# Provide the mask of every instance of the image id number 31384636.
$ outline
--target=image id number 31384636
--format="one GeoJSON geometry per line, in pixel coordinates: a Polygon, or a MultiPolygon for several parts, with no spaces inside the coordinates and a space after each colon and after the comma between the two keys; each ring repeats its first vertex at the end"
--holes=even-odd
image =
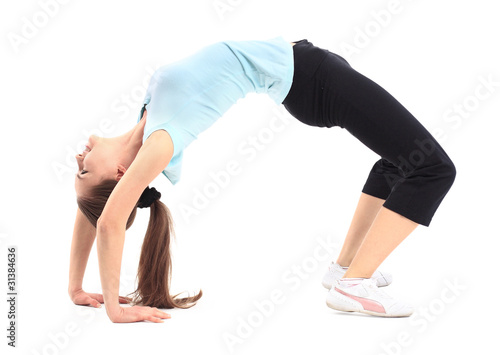
{"type": "Polygon", "coordinates": [[[10,246],[6,249],[8,250],[7,257],[7,303],[9,304],[8,308],[7,319],[8,319],[7,326],[7,333],[8,345],[14,347],[16,346],[16,336],[17,338],[16,329],[17,331],[16,322],[17,291],[16,286],[16,269],[17,251],[17,247],[10,246]]]}

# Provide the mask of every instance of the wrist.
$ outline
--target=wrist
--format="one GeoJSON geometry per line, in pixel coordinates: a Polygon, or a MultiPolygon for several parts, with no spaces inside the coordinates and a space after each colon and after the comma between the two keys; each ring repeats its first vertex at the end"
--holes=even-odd
{"type": "Polygon", "coordinates": [[[77,293],[81,291],[82,291],[82,289],[81,285],[70,285],[68,288],[68,293],[70,297],[71,297],[77,293]]]}
{"type": "Polygon", "coordinates": [[[106,303],[105,301],[104,305],[105,305],[106,312],[111,321],[115,322],[114,321],[119,318],[122,312],[122,307],[118,304],[120,303],[106,303]]]}

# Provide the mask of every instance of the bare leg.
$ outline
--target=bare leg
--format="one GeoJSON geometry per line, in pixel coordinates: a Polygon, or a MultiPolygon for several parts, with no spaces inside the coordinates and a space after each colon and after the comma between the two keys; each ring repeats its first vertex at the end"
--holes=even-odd
{"type": "Polygon", "coordinates": [[[374,220],[381,207],[385,200],[363,193],[361,193],[354,215],[342,248],[336,262],[342,266],[348,266],[350,265],[374,220]]]}
{"type": "Polygon", "coordinates": [[[391,252],[418,226],[418,224],[382,206],[374,220],[357,252],[343,278],[370,278],[375,271],[391,252]]]}

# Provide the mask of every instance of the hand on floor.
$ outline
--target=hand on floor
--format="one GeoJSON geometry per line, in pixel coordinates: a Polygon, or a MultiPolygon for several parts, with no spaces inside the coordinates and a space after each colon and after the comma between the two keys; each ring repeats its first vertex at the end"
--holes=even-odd
{"type": "MultiPolygon", "coordinates": [[[[70,296],[74,304],[78,305],[91,306],[96,308],[100,308],[102,303],[104,303],[103,295],[94,293],[87,293],[81,289],[72,293],[70,296]]],[[[119,296],[119,303],[123,304],[128,303],[132,301],[132,299],[127,297],[119,296]]]]}

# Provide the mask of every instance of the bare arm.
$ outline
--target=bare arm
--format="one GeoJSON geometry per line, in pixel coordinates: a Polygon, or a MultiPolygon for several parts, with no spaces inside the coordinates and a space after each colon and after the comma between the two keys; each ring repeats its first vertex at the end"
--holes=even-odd
{"type": "Polygon", "coordinates": [[[77,292],[81,290],[85,271],[91,249],[96,236],[96,230],[79,209],[77,211],[73,233],[70,256],[69,279],[68,294],[72,297],[77,292]]]}
{"type": "MultiPolygon", "coordinates": [[[[68,289],[68,293],[74,304],[81,305],[88,305],[94,307],[99,308],[104,301],[101,294],[85,292],[82,288],[84,275],[90,252],[94,241],[96,237],[96,229],[88,220],[79,209],[77,209],[70,254],[69,282],[68,289]]],[[[119,296],[119,303],[128,303],[131,299],[127,297],[119,296]]]]}
{"type": "Polygon", "coordinates": [[[173,145],[167,131],[159,130],[150,135],[139,151],[133,162],[112,192],[100,217],[97,224],[97,249],[101,282],[103,292],[104,302],[108,316],[113,322],[131,322],[144,320],[159,321],[157,317],[162,315],[156,312],[164,313],[149,307],[136,307],[132,312],[129,308],[126,312],[119,304],[118,297],[120,273],[126,226],[126,222],[131,212],[143,191],[161,172],[168,165],[173,153],[173,145]]]}

